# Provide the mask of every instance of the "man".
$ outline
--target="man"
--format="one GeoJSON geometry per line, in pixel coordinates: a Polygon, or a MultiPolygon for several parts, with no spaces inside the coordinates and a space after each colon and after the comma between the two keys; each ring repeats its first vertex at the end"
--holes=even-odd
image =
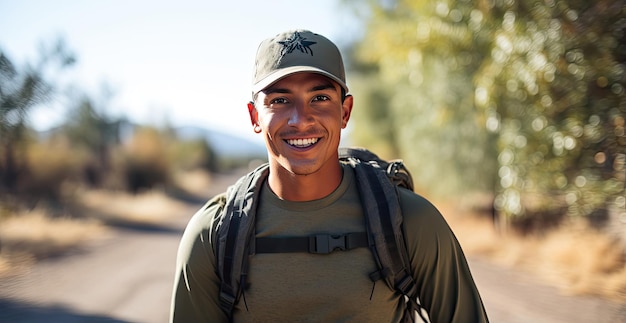
{"type": "MultiPolygon", "coordinates": [[[[259,193],[255,227],[255,237],[305,237],[321,233],[340,234],[365,231],[364,213],[353,169],[339,161],[338,149],[341,131],[349,122],[354,98],[348,94],[342,58],[336,46],[323,36],[304,30],[296,30],[282,33],[261,43],[257,53],[252,91],[253,99],[248,108],[254,131],[263,136],[268,151],[269,173],[259,193]]],[[[179,248],[171,314],[172,322],[279,321],[314,321],[397,322],[402,319],[405,305],[402,296],[384,284],[374,284],[368,275],[376,270],[377,265],[369,248],[358,248],[321,255],[304,252],[255,254],[249,257],[249,268],[243,296],[230,312],[223,310],[220,304],[220,279],[215,248],[217,227],[224,221],[225,195],[220,195],[207,203],[191,220],[184,234],[179,248]]],[[[419,300],[433,322],[487,322],[486,313],[459,244],[440,213],[425,199],[406,189],[399,189],[400,204],[403,215],[404,234],[411,264],[410,273],[418,287],[419,300]]]]}

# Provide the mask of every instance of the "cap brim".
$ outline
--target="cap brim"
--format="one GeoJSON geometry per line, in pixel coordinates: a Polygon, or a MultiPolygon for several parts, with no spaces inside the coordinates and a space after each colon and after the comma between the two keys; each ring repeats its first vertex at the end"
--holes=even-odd
{"type": "Polygon", "coordinates": [[[328,72],[321,69],[309,66],[293,66],[285,68],[275,71],[257,83],[252,86],[253,95],[263,90],[271,85],[288,76],[296,73],[307,72],[320,74],[325,76],[331,79],[336,82],[348,93],[348,88],[345,82],[328,72]]]}

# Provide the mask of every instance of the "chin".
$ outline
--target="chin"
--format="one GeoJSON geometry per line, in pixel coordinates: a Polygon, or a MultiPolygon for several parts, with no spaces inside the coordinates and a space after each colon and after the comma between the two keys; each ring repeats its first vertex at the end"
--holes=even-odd
{"type": "Polygon", "coordinates": [[[291,173],[295,175],[305,176],[313,174],[320,170],[320,166],[313,162],[296,161],[292,162],[288,161],[285,163],[281,163],[281,166],[291,173]]]}

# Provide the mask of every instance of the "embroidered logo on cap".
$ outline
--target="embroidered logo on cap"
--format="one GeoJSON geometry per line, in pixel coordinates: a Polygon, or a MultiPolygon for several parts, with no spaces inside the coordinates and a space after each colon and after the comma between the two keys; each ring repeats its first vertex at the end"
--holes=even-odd
{"type": "Polygon", "coordinates": [[[311,56],[313,56],[313,52],[310,46],[317,43],[312,41],[307,41],[305,37],[302,37],[299,32],[295,32],[293,36],[289,38],[284,41],[278,41],[279,44],[283,45],[283,48],[281,52],[281,56],[291,53],[295,50],[299,50],[303,53],[310,53],[311,56]]]}

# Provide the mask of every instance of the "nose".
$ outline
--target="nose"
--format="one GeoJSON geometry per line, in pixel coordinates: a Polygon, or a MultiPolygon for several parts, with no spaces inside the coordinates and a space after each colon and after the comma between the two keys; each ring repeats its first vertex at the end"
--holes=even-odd
{"type": "Polygon", "coordinates": [[[292,109],[290,117],[288,123],[290,126],[297,127],[306,127],[312,124],[314,121],[312,108],[306,102],[302,101],[297,101],[294,105],[292,109]]]}

